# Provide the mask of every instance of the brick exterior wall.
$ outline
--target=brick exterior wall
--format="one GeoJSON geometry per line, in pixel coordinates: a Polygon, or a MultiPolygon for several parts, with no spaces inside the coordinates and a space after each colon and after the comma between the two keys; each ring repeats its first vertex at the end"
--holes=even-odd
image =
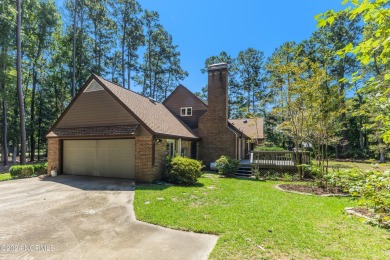
{"type": "Polygon", "coordinates": [[[162,139],[162,141],[155,144],[155,156],[154,160],[153,173],[155,177],[155,180],[159,180],[162,178],[162,174],[165,168],[165,164],[167,155],[166,149],[167,143],[166,139],[162,139]]]}
{"type": "Polygon", "coordinates": [[[61,174],[62,166],[62,143],[60,139],[58,138],[48,138],[48,156],[47,158],[48,162],[48,166],[47,170],[49,175],[51,170],[57,170],[57,174],[61,174]]]}
{"type": "Polygon", "coordinates": [[[165,163],[166,151],[166,140],[163,139],[162,142],[154,143],[154,140],[152,136],[137,136],[135,139],[135,148],[136,152],[135,157],[135,164],[136,170],[135,177],[136,181],[141,182],[152,182],[161,179],[165,163]],[[154,151],[154,156],[152,155],[154,151]]]}
{"type": "Polygon", "coordinates": [[[228,71],[226,66],[210,67],[208,73],[208,110],[199,120],[199,125],[198,132],[202,139],[199,146],[199,152],[200,158],[207,167],[209,167],[210,163],[218,159],[222,154],[236,159],[236,135],[227,127],[228,119],[228,71]]]}

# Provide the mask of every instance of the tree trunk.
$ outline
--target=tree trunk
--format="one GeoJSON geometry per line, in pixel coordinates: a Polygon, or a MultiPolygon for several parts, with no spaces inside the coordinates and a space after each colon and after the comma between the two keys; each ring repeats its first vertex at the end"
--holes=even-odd
{"type": "Polygon", "coordinates": [[[256,98],[255,100],[256,97],[254,87],[252,90],[252,111],[255,116],[255,111],[256,113],[255,108],[255,102],[256,98]]]}
{"type": "Polygon", "coordinates": [[[76,44],[77,30],[77,26],[76,22],[77,22],[76,18],[77,10],[77,0],[74,0],[74,8],[73,27],[73,41],[72,60],[73,64],[72,73],[72,89],[71,93],[72,97],[75,97],[76,87],[76,44]]]}
{"type": "Polygon", "coordinates": [[[18,143],[16,138],[14,138],[13,143],[13,149],[12,160],[13,164],[17,164],[16,163],[17,149],[18,143]]]}
{"type": "Polygon", "coordinates": [[[35,98],[36,90],[37,78],[37,74],[35,68],[35,66],[33,66],[33,75],[32,90],[32,94],[30,112],[31,119],[30,126],[30,160],[31,162],[35,160],[35,135],[34,137],[35,129],[35,98]]]}
{"type": "Polygon", "coordinates": [[[335,155],[336,159],[340,159],[339,151],[339,147],[337,144],[335,147],[335,155]]]}
{"type": "Polygon", "coordinates": [[[379,157],[380,163],[384,163],[385,161],[385,151],[383,142],[382,138],[379,138],[378,141],[379,148],[380,158],[379,157]]]}
{"type": "MultiPolygon", "coordinates": [[[[349,149],[349,145],[348,141],[349,137],[348,128],[348,123],[346,117],[346,113],[344,112],[342,112],[341,117],[343,130],[342,131],[342,151],[345,156],[349,149]]],[[[346,105],[342,105],[343,108],[346,105]]],[[[342,103],[344,103],[343,101],[342,103]]]]}
{"type": "Polygon", "coordinates": [[[21,147],[20,164],[24,164],[26,161],[26,139],[25,116],[25,111],[23,95],[22,88],[22,81],[21,58],[21,0],[16,0],[17,8],[17,33],[16,37],[17,45],[17,56],[16,60],[17,76],[17,87],[19,107],[20,122],[21,138],[21,147]]]}
{"type": "Polygon", "coordinates": [[[130,91],[131,87],[131,51],[129,47],[127,51],[128,69],[127,68],[128,72],[127,70],[128,73],[128,88],[130,91]]]}
{"type": "Polygon", "coordinates": [[[126,26],[125,17],[123,17],[123,30],[121,46],[122,48],[121,58],[122,70],[122,86],[125,88],[125,55],[125,44],[126,30],[126,26]]]}
{"type": "Polygon", "coordinates": [[[360,117],[359,128],[360,128],[359,131],[359,139],[360,149],[363,150],[364,150],[365,146],[364,148],[364,135],[363,128],[362,117],[360,117]]]}
{"type": "Polygon", "coordinates": [[[151,56],[151,37],[149,33],[148,46],[148,68],[149,72],[148,70],[149,76],[149,87],[150,91],[149,96],[151,96],[152,92],[152,73],[151,56]]]}
{"type": "Polygon", "coordinates": [[[41,134],[42,122],[42,103],[41,94],[39,91],[39,99],[38,97],[39,102],[38,119],[38,137],[37,141],[38,156],[38,160],[40,160],[40,148],[41,150],[40,143],[41,134]]]}
{"type": "MultiPolygon", "coordinates": [[[[7,112],[7,102],[5,97],[3,96],[2,108],[3,120],[2,119],[3,130],[2,145],[3,161],[2,161],[4,166],[7,166],[8,164],[8,131],[7,112]]],[[[5,85],[3,85],[3,95],[5,95],[5,85]]]]}
{"type": "Polygon", "coordinates": [[[248,86],[248,95],[247,99],[248,97],[247,104],[247,113],[250,113],[251,99],[251,95],[250,86],[248,86]]]}
{"type": "MultiPolygon", "coordinates": [[[[345,83],[341,82],[339,91],[341,99],[340,103],[340,107],[342,110],[341,116],[342,128],[342,138],[341,142],[342,150],[343,154],[345,155],[349,149],[348,138],[349,140],[348,128],[348,124],[345,109],[345,83]]],[[[344,61],[340,61],[342,64],[339,69],[338,79],[340,80],[344,78],[345,76],[345,68],[344,61]]]]}
{"type": "MultiPolygon", "coordinates": [[[[4,78],[4,82],[0,82],[1,86],[2,94],[2,117],[3,115],[2,122],[2,126],[3,130],[2,137],[2,152],[3,156],[2,161],[3,165],[6,166],[8,165],[8,129],[7,112],[7,108],[6,87],[5,76],[4,78]]],[[[3,47],[3,69],[4,75],[5,75],[7,67],[6,55],[6,51],[7,51],[5,47],[3,47]]]]}
{"type": "Polygon", "coordinates": [[[102,51],[101,53],[102,47],[102,38],[100,30],[98,33],[99,41],[98,56],[98,62],[99,74],[103,73],[102,72],[102,68],[101,70],[102,67],[101,64],[102,60],[101,62],[102,58],[102,51]]]}

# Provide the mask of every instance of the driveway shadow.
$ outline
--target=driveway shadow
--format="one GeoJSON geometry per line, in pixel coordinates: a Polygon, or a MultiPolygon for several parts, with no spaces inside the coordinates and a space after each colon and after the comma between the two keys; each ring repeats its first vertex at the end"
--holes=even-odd
{"type": "Polygon", "coordinates": [[[127,179],[111,178],[101,177],[87,176],[65,175],[60,175],[55,177],[50,177],[42,179],[41,181],[48,182],[52,182],[69,186],[79,189],[87,191],[135,191],[135,184],[134,180],[127,179]]]}

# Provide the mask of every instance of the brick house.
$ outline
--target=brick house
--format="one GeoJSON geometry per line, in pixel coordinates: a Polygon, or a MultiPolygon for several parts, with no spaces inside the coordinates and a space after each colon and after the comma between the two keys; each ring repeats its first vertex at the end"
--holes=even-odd
{"type": "Polygon", "coordinates": [[[263,138],[263,118],[228,120],[227,108],[228,100],[227,82],[228,78],[226,64],[216,64],[209,67],[208,74],[208,100],[207,105],[182,85],[176,88],[164,102],[160,103],[119,86],[96,75],[91,76],[47,134],[48,142],[48,170],[56,170],[60,173],[69,174],[129,178],[142,182],[149,182],[160,179],[163,166],[166,156],[180,155],[202,160],[206,166],[224,154],[237,159],[246,159],[254,144],[248,141],[263,138]]]}

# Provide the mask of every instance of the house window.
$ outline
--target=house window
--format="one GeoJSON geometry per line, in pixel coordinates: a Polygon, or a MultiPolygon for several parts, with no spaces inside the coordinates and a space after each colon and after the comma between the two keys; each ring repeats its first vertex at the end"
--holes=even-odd
{"type": "Polygon", "coordinates": [[[192,116],[192,107],[184,107],[182,108],[181,109],[181,116],[192,116]]]}
{"type": "Polygon", "coordinates": [[[168,139],[167,142],[167,148],[166,152],[168,157],[173,157],[175,154],[175,140],[168,139]]]}

